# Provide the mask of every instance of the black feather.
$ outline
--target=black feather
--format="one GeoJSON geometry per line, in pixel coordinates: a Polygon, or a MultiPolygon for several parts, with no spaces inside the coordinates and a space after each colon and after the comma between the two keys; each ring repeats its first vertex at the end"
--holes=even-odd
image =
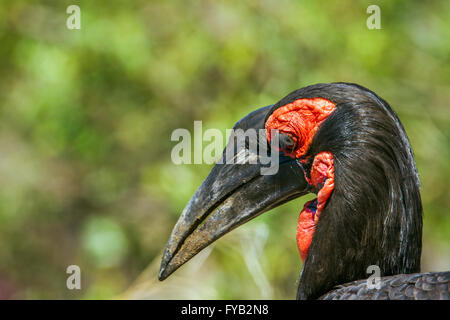
{"type": "Polygon", "coordinates": [[[367,287],[367,280],[362,280],[356,281],[342,285],[340,285],[333,290],[320,297],[321,300],[344,300],[348,299],[369,300],[450,300],[450,272],[445,272],[403,274],[381,278],[380,285],[378,289],[367,287]]]}

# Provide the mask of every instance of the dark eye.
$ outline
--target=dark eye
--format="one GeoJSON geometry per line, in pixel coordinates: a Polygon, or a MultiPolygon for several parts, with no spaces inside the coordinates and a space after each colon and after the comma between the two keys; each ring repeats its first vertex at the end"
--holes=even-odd
{"type": "Polygon", "coordinates": [[[279,138],[280,148],[290,153],[294,151],[296,147],[296,139],[289,135],[288,134],[280,133],[279,138]]]}

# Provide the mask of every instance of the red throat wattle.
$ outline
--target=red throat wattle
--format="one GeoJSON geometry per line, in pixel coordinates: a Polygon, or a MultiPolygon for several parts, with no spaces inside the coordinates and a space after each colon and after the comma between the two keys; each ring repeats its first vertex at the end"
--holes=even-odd
{"type": "Polygon", "coordinates": [[[311,179],[306,179],[317,188],[320,187],[317,198],[306,203],[300,214],[297,229],[297,243],[301,258],[305,260],[309,248],[312,241],[313,235],[323,209],[334,188],[334,168],[333,155],[329,152],[321,152],[315,156],[311,170],[311,179]]]}
{"type": "MultiPolygon", "coordinates": [[[[305,155],[312,141],[315,134],[324,120],[336,109],[335,104],[328,100],[321,98],[314,98],[310,99],[298,99],[274,111],[269,117],[265,127],[269,143],[271,139],[271,130],[278,130],[280,133],[289,135],[295,142],[296,148],[290,151],[282,150],[287,155],[297,159],[305,155]]],[[[334,166],[333,155],[329,152],[325,151],[317,154],[314,158],[311,168],[310,177],[305,174],[306,180],[318,190],[318,197],[315,199],[306,203],[300,214],[297,229],[297,243],[301,258],[305,260],[309,248],[313,238],[313,235],[321,213],[334,188],[334,166]]]]}

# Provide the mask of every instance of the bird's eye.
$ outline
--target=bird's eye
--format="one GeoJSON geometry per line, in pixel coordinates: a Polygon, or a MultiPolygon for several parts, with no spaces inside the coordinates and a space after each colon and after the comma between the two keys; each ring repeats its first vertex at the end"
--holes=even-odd
{"type": "Polygon", "coordinates": [[[280,133],[279,137],[279,141],[280,147],[281,149],[291,153],[295,150],[297,142],[295,138],[288,134],[280,133]]]}

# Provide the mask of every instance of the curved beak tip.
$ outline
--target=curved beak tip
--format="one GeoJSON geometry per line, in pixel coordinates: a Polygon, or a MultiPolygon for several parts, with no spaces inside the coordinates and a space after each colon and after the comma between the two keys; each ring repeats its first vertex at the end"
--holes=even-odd
{"type": "Polygon", "coordinates": [[[163,260],[163,262],[161,264],[158,276],[158,280],[161,281],[165,280],[168,277],[165,275],[166,265],[163,260]]]}
{"type": "Polygon", "coordinates": [[[161,281],[165,280],[173,271],[173,269],[171,272],[169,266],[172,259],[172,255],[168,254],[167,251],[166,251],[163,256],[161,263],[159,272],[158,276],[158,280],[161,281]]]}
{"type": "Polygon", "coordinates": [[[165,272],[165,268],[162,267],[159,272],[158,279],[160,281],[162,281],[166,279],[168,277],[163,273],[165,272]]]}

